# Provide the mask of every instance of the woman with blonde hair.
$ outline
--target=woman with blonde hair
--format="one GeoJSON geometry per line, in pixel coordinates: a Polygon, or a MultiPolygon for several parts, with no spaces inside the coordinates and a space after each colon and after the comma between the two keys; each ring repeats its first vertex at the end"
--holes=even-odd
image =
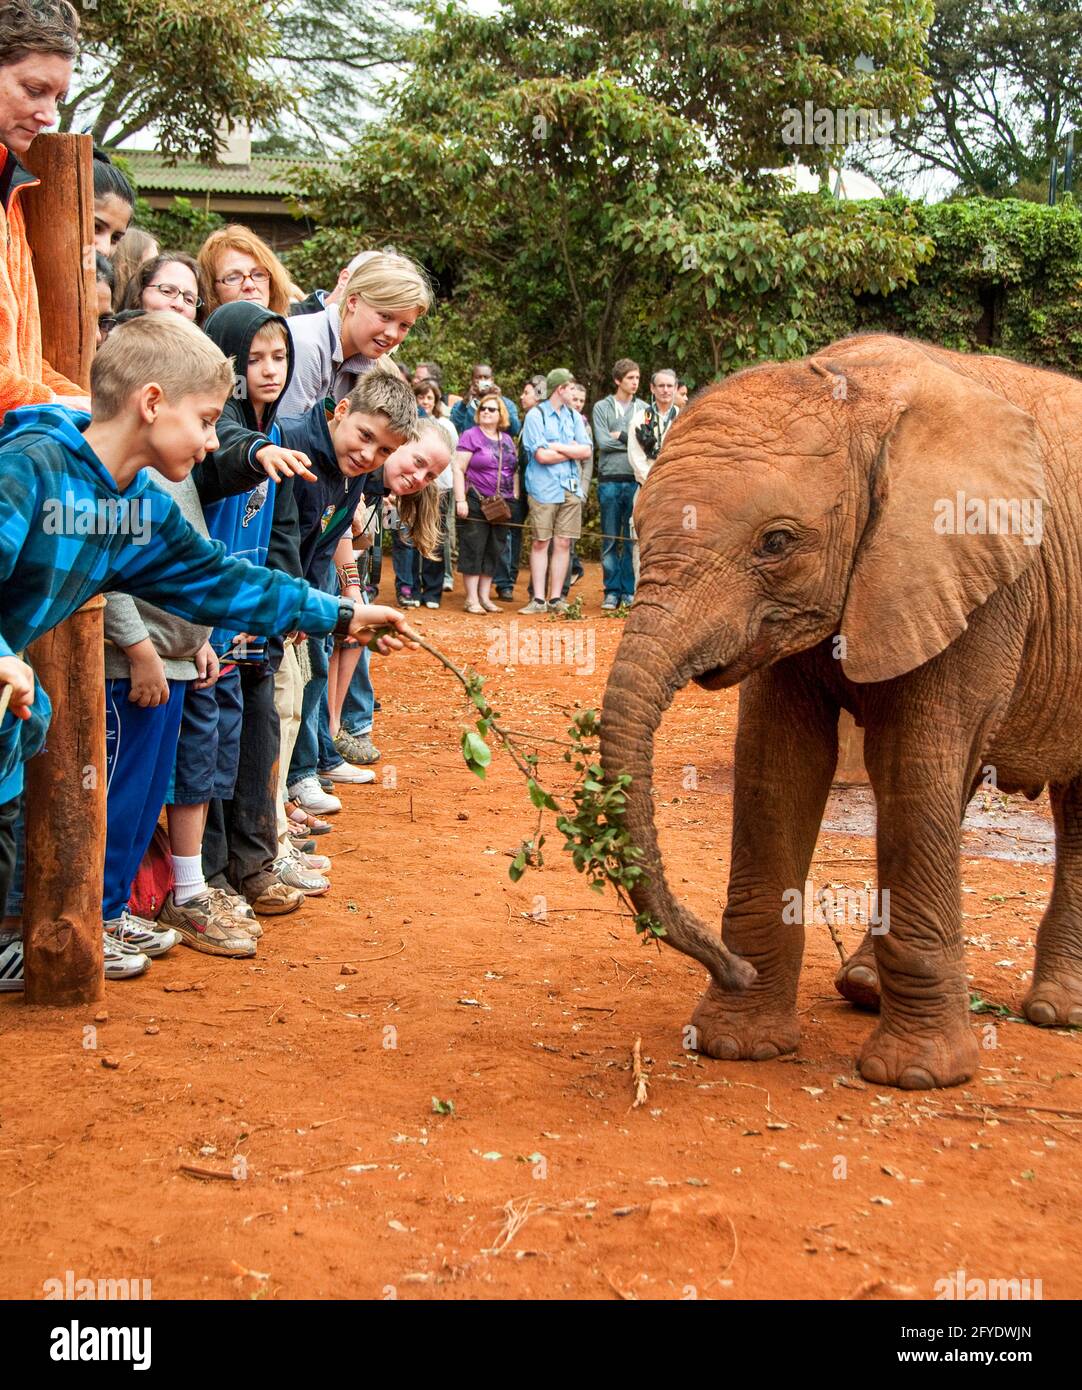
{"type": "Polygon", "coordinates": [[[291,316],[288,323],[295,354],[295,371],[278,407],[284,415],[302,414],[323,398],[339,401],[356,385],[358,378],[377,360],[401,345],[417,319],[432,306],[432,287],[424,270],[409,258],[394,252],[372,251],[364,254],[350,276],[339,304],[328,304],[322,312],[291,316]]]}
{"type": "Polygon", "coordinates": [[[245,299],[258,303],[272,312],[285,316],[289,314],[291,303],[290,290],[291,280],[284,266],[268,245],[250,229],[239,224],[232,224],[210,234],[203,243],[197,257],[208,292],[208,314],[222,304],[245,299]]]}
{"type": "Polygon", "coordinates": [[[159,243],[153,235],[137,227],[129,226],[120,241],[112,258],[115,280],[113,295],[113,303],[115,310],[122,307],[129,282],[146,262],[157,257],[159,253],[159,243]]]}

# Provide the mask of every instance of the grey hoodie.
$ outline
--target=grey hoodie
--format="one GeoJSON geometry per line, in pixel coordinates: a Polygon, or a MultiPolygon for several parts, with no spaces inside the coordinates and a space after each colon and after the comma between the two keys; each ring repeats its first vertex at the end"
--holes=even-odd
{"type": "MultiPolygon", "coordinates": [[[[123,649],[149,637],[155,650],[162,659],[167,678],[182,681],[195,680],[198,674],[193,658],[209,638],[212,629],[189,622],[124,593],[107,593],[104,617],[105,649],[105,678],[110,679],[128,679],[131,673],[130,663],[123,649]]],[[[195,483],[190,475],[175,485],[156,473],[152,483],[174,498],[186,521],[204,537],[208,535],[195,483]]]]}

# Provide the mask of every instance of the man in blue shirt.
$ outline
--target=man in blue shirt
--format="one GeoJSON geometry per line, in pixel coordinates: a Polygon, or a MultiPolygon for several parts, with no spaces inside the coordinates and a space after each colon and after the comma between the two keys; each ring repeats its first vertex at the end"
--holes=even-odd
{"type": "Polygon", "coordinates": [[[551,370],[546,379],[548,398],[527,412],[521,444],[527,461],[526,481],[533,538],[530,560],[533,600],[519,612],[526,614],[566,610],[567,604],[561,595],[570,557],[571,544],[581,533],[582,492],[580,462],[593,456],[583,417],[571,406],[572,373],[565,368],[551,370]],[[552,543],[551,565],[547,564],[550,539],[552,543]]]}

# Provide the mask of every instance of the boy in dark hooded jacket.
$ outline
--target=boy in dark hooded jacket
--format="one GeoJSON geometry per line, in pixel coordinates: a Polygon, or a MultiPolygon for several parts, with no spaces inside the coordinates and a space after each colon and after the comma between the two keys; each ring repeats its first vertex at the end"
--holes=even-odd
{"type": "MultiPolygon", "coordinates": [[[[275,418],[278,403],[293,375],[293,343],[284,319],[250,300],[220,306],[208,319],[204,331],[234,362],[236,386],[218,423],[219,449],[196,469],[196,484],[208,494],[231,491],[246,480],[251,485],[223,501],[204,506],[210,538],[221,540],[229,553],[300,577],[297,514],[291,491],[293,476],[312,479],[305,454],[281,448],[281,433],[275,418]]],[[[260,639],[216,629],[210,640],[223,663],[237,663],[243,695],[239,762],[233,795],[212,800],[203,841],[203,867],[209,885],[242,895],[258,914],[278,915],[298,909],[306,893],[291,881],[301,877],[310,891],[324,891],[318,874],[303,863],[281,864],[275,793],[281,739],[280,720],[275,705],[275,678],[284,654],[283,638],[260,639]]]]}

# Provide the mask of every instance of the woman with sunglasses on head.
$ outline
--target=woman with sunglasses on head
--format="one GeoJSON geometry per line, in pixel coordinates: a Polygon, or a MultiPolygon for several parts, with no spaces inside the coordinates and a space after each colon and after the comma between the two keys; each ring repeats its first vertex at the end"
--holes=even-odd
{"type": "Polygon", "coordinates": [[[282,263],[262,239],[243,225],[232,224],[209,235],[198,252],[198,262],[207,290],[208,314],[222,304],[249,300],[284,316],[290,313],[290,279],[282,263]]]}
{"type": "Polygon", "coordinates": [[[201,326],[206,315],[205,298],[200,270],[195,260],[184,252],[164,252],[143,264],[129,282],[125,294],[123,308],[128,309],[142,309],[148,312],[169,311],[178,313],[201,326]]]}

